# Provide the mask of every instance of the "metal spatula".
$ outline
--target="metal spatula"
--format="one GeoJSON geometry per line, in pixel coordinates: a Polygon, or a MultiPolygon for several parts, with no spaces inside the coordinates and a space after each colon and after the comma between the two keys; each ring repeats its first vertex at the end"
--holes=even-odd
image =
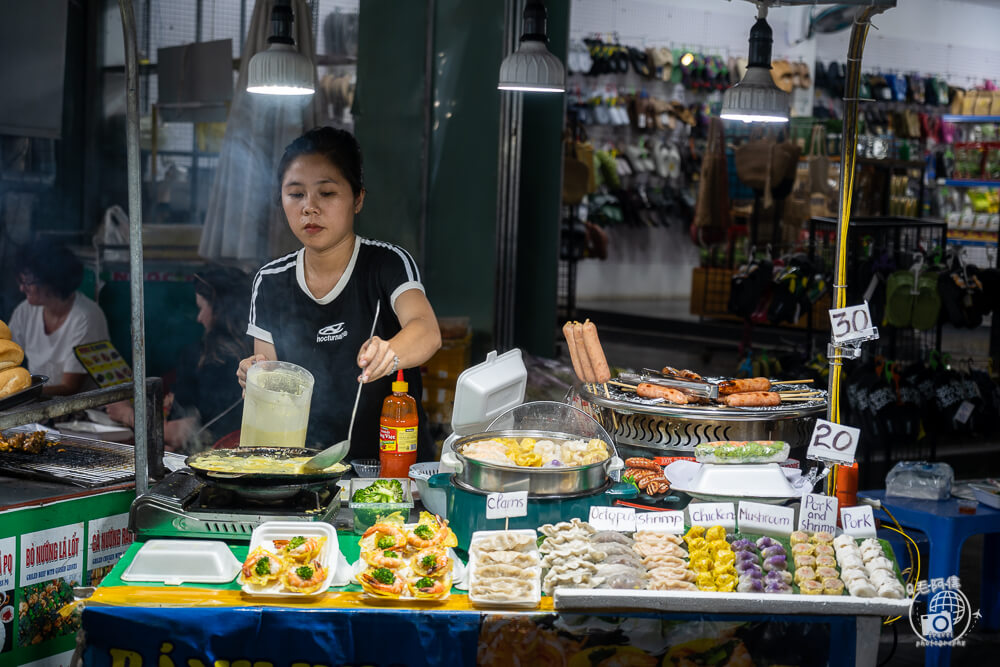
{"type": "MultiPolygon", "coordinates": [[[[315,470],[321,470],[340,462],[348,452],[361,391],[365,383],[359,382],[349,427],[348,438],[335,444],[309,459],[303,465],[304,469],[315,470]]],[[[380,311],[380,301],[377,301],[375,315],[368,341],[373,337],[380,311]]]]}

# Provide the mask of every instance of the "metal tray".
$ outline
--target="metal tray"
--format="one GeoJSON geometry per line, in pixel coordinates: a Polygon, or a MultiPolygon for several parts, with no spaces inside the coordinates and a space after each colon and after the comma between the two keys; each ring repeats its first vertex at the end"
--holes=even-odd
{"type": "Polygon", "coordinates": [[[36,399],[40,396],[44,385],[48,382],[49,378],[43,375],[31,375],[32,382],[29,387],[20,391],[0,399],[0,411],[7,410],[36,399]]]}

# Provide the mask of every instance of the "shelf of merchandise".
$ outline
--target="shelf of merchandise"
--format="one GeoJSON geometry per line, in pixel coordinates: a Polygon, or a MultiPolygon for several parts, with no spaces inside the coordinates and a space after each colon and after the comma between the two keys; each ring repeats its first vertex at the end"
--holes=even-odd
{"type": "Polygon", "coordinates": [[[1000,115],[965,115],[945,114],[941,117],[943,122],[958,123],[1000,123],[1000,115]]]}

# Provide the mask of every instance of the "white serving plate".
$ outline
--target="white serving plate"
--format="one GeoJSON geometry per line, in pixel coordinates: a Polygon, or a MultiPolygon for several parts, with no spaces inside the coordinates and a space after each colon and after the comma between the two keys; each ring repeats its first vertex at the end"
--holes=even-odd
{"type": "Polygon", "coordinates": [[[252,534],[248,553],[262,546],[270,552],[278,554],[272,540],[290,539],[296,536],[326,539],[318,558],[327,572],[323,585],[314,593],[303,593],[286,590],[280,581],[264,586],[257,586],[247,582],[242,583],[242,590],[249,595],[260,597],[278,597],[282,598],[295,597],[303,598],[312,597],[325,593],[333,580],[340,557],[339,545],[334,527],[324,522],[280,521],[270,521],[261,524],[255,528],[252,534]]]}
{"type": "Polygon", "coordinates": [[[160,582],[170,585],[179,585],[183,583],[227,583],[234,580],[242,566],[224,542],[205,540],[159,539],[148,541],[141,547],[133,560],[121,577],[125,582],[160,582]]]}
{"type": "MultiPolygon", "coordinates": [[[[469,594],[468,599],[474,606],[496,608],[535,608],[540,604],[541,596],[541,566],[532,569],[534,573],[532,596],[509,601],[497,601],[485,599],[469,594]]],[[[476,577],[476,570],[478,566],[478,559],[474,548],[477,542],[490,536],[504,533],[526,535],[532,537],[533,545],[526,553],[535,553],[540,558],[537,546],[538,531],[532,529],[480,531],[474,532],[470,540],[468,574],[468,588],[470,592],[476,577]]]]}
{"type": "Polygon", "coordinates": [[[1000,509],[1000,491],[991,486],[983,484],[970,484],[977,501],[994,509],[1000,509]]]}
{"type": "Polygon", "coordinates": [[[774,462],[766,464],[733,464],[725,465],[703,464],[688,483],[672,484],[672,489],[684,492],[699,500],[718,501],[724,502],[746,500],[768,503],[782,503],[800,496],[788,481],[780,466],[774,462]]]}

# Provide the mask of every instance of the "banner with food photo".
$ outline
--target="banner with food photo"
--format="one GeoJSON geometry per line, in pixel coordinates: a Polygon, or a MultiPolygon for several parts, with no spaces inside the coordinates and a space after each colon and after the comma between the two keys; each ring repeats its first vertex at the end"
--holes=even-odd
{"type": "Polygon", "coordinates": [[[132,543],[133,535],[128,529],[128,513],[123,513],[107,517],[95,519],[88,522],[88,533],[87,564],[88,581],[90,586],[97,586],[111,570],[132,543]]]}
{"type": "Polygon", "coordinates": [[[63,618],[57,611],[74,598],[72,588],[81,583],[83,572],[84,523],[80,522],[25,534],[20,537],[19,570],[20,605],[18,623],[18,646],[22,647],[40,643],[56,637],[75,633],[79,628],[79,615],[73,615],[63,618]]]}
{"type": "Polygon", "coordinates": [[[0,654],[9,652],[13,645],[13,623],[15,615],[14,598],[16,562],[16,537],[0,538],[0,654]]]}

